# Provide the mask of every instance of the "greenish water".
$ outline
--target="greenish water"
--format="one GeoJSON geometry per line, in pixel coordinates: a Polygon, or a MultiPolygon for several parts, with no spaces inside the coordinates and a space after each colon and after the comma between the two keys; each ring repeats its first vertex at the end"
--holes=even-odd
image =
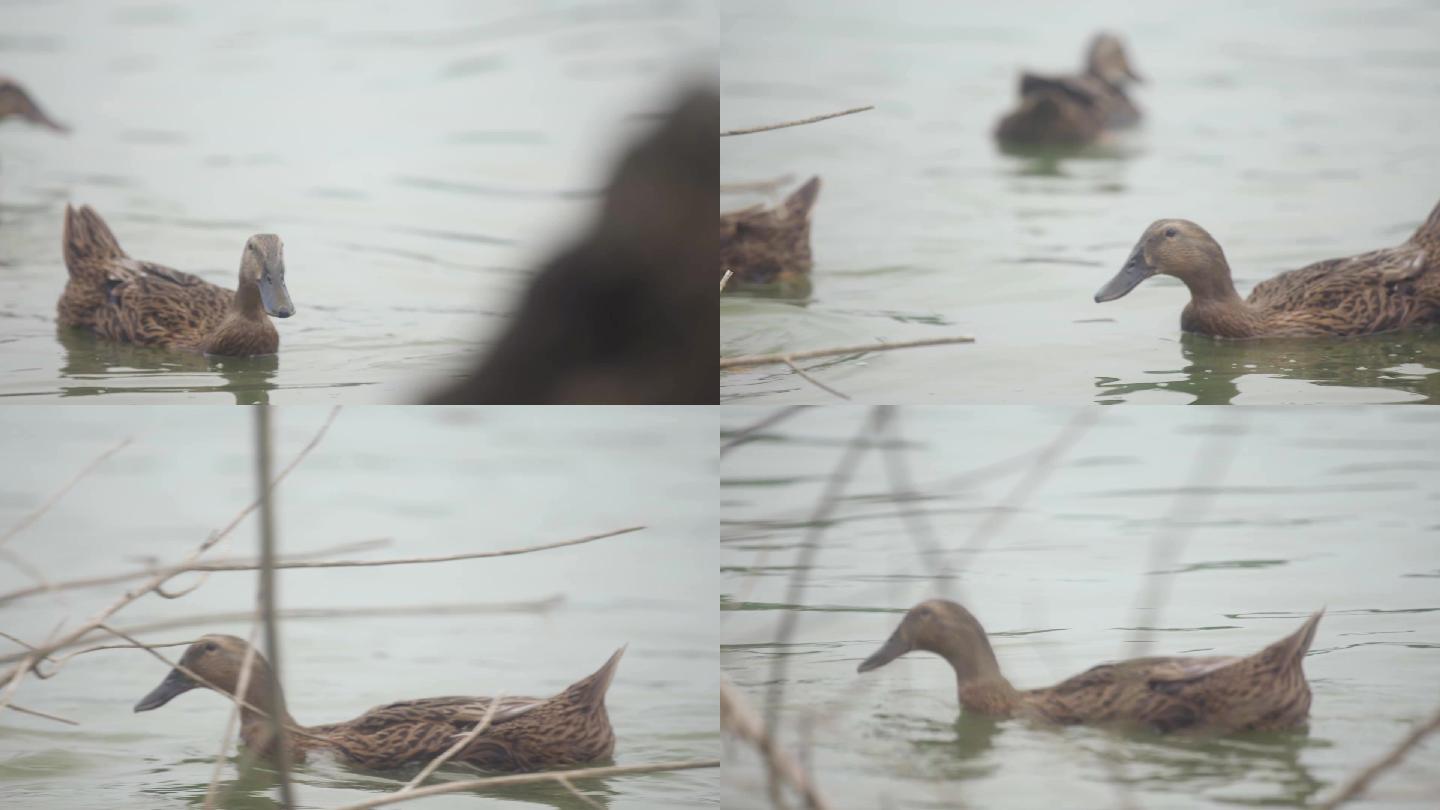
{"type": "MultiPolygon", "coordinates": [[[[1440,501],[1440,418],[1425,410],[1370,408],[1208,409],[902,408],[883,446],[901,449],[910,484],[898,498],[882,453],[868,452],[818,540],[811,536],[813,509],[845,446],[865,420],[861,408],[835,406],[803,411],[722,457],[721,669],[759,707],[778,676],[786,745],[807,750],[816,782],[841,807],[1116,807],[1122,790],[1142,808],[1305,807],[1390,748],[1440,701],[1440,549],[1435,504],[1440,501]],[[938,594],[966,603],[987,629],[1005,675],[1021,689],[1049,685],[1098,663],[1139,655],[1246,655],[1291,632],[1316,608],[1328,609],[1304,665],[1314,696],[1308,732],[1186,739],[1076,727],[1056,730],[959,714],[953,673],[940,658],[916,653],[862,676],[855,667],[882,644],[910,605],[938,594]],[[798,622],[789,640],[776,638],[785,618],[798,622]],[[798,574],[809,578],[797,598],[789,586],[798,574]]],[[[1357,807],[1433,808],[1438,742],[1432,738],[1379,780],[1357,807]]],[[[722,799],[726,807],[766,807],[764,767],[741,745],[727,751],[722,799]]],[[[721,409],[728,435],[770,412],[749,407],[721,409]]]]}
{"type": "Polygon", "coordinates": [[[714,75],[714,11],[702,2],[455,3],[439,0],[399,3],[172,2],[119,4],[90,0],[10,0],[0,12],[0,71],[27,86],[45,108],[74,131],[63,137],[9,120],[0,127],[0,396],[12,403],[104,394],[104,403],[415,402],[456,374],[497,337],[534,268],[588,223],[618,149],[649,129],[677,84],[694,74],[714,75]],[[211,368],[198,356],[118,350],[56,329],[54,308],[67,277],[59,246],[65,203],[94,205],[132,256],[167,264],[233,289],[244,244],[253,233],[281,235],[296,316],[277,323],[282,342],[277,363],[211,368]]]}
{"type": "MultiPolygon", "coordinates": [[[[1354,340],[1254,342],[1238,346],[1180,337],[1179,316],[1188,294],[1175,278],[1152,279],[1118,302],[1096,305],[1091,296],[1118,270],[1145,226],[1159,218],[1184,217],[1204,225],[1222,243],[1241,293],[1281,271],[1401,243],[1440,200],[1440,168],[1430,144],[1440,97],[1440,57],[1433,45],[1440,7],[1424,0],[1182,4],[1176,3],[837,3],[781,4],[736,0],[721,9],[722,127],[741,128],[874,103],[873,111],[799,128],[721,139],[722,185],[792,177],[775,194],[722,194],[722,210],[776,200],[812,174],[825,181],[813,214],[813,294],[792,302],[728,294],[722,301],[721,346],[725,356],[970,334],[976,343],[805,363],[821,381],[861,401],[1008,403],[1379,403],[1440,401],[1440,332],[1433,330],[1354,340]],[[1101,27],[1122,33],[1145,83],[1134,92],[1147,117],[1142,127],[1076,156],[1004,154],[989,136],[996,120],[1013,103],[1019,70],[1074,71],[1090,34],[1101,27]]],[[[722,397],[731,402],[830,402],[832,397],[780,366],[723,374],[722,397]]]]}
{"type": "MultiPolygon", "coordinates": [[[[390,701],[442,695],[551,695],[596,669],[622,644],[629,644],[606,702],[617,736],[615,765],[719,757],[714,591],[717,568],[713,409],[465,409],[376,407],[344,410],[320,445],[281,486],[277,499],[280,552],[293,554],[375,538],[392,538],[387,547],[338,556],[375,559],[453,554],[557,541],[643,523],[643,532],[530,555],[426,565],[288,571],[278,574],[281,609],[335,609],[351,615],[283,620],[284,680],[290,710],[303,725],[340,721],[390,701]],[[491,606],[517,603],[532,607],[497,611],[491,606]]],[[[33,525],[5,544],[0,593],[32,583],[11,563],[12,555],[55,580],[106,574],[180,559],[252,498],[251,416],[238,409],[153,408],[97,409],[0,409],[0,441],[10,462],[0,480],[0,526],[13,526],[100,452],[127,436],[135,438],[33,525]]],[[[49,681],[27,680],[15,695],[16,704],[81,722],[77,728],[8,711],[0,721],[0,806],[19,808],[199,807],[203,802],[230,703],[201,689],[147,714],[130,708],[165,676],[167,667],[138,651],[116,649],[77,657],[49,681]]],[[[248,636],[248,623],[202,617],[250,609],[255,595],[253,573],[214,573],[197,591],[174,602],[148,595],[116,615],[115,626],[179,620],[182,626],[144,634],[150,642],[186,641],[209,631],[248,636]]],[[[716,806],[718,769],[584,781],[576,786],[606,808],[716,806]]],[[[0,629],[24,639],[42,640],[62,618],[70,628],[115,600],[129,583],[31,597],[0,606],[0,629]]],[[[417,771],[365,772],[321,756],[295,771],[300,807],[334,807],[395,791],[417,771]]],[[[554,785],[431,798],[426,807],[582,807],[588,806],[554,785]]],[[[237,775],[233,762],[224,769],[225,807],[277,807],[273,774],[262,768],[237,775]]],[[[293,406],[277,413],[276,464],[286,464],[322,423],[326,410],[293,406]]],[[[256,545],[252,517],[213,554],[250,557],[256,545]]],[[[446,765],[436,780],[474,778],[475,770],[446,765]]],[[[0,655],[20,650],[0,640],[0,655]]],[[[181,576],[177,591],[197,581],[181,576]]]]}

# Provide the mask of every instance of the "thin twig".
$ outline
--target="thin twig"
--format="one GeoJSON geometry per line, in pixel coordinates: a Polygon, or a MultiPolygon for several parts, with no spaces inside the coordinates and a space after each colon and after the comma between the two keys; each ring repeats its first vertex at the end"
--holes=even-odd
{"type": "Polygon", "coordinates": [[[1360,796],[1380,774],[1400,763],[1409,752],[1428,736],[1440,729],[1440,709],[1413,729],[1383,756],[1351,777],[1333,796],[1317,805],[1316,810],[1332,810],[1349,801],[1360,796]]]}
{"type": "Polygon", "coordinates": [[[975,338],[967,336],[953,336],[947,337],[889,343],[877,343],[852,346],[772,354],[752,355],[719,359],[719,366],[721,370],[765,365],[786,364],[798,360],[850,355],[860,355],[868,353],[912,348],[969,343],[973,343],[975,338]]]}
{"type": "Polygon", "coordinates": [[[403,793],[415,790],[437,769],[468,745],[489,727],[503,695],[497,694],[491,700],[482,718],[475,726],[448,749],[433,759],[413,778],[396,793],[403,793]]]}
{"type": "Polygon", "coordinates": [[[824,391],[840,399],[848,401],[851,399],[849,396],[829,386],[822,383],[802,369],[795,363],[787,357],[785,363],[789,368],[803,379],[824,391]]]}
{"type": "Polygon", "coordinates": [[[795,174],[786,174],[779,177],[768,180],[732,183],[722,183],[719,188],[721,194],[773,193],[795,183],[795,174]]]}
{"type": "Polygon", "coordinates": [[[726,137],[763,132],[809,124],[875,109],[873,104],[832,113],[815,116],[809,118],[762,126],[735,130],[722,131],[718,137],[726,137]]]}
{"type": "Polygon", "coordinates": [[[558,783],[579,800],[588,806],[597,810],[605,810],[604,806],[580,791],[573,784],[569,779],[563,776],[557,776],[555,780],[558,783]]]}
{"type": "MultiPolygon", "coordinates": [[[[99,586],[153,577],[159,570],[152,566],[141,570],[69,580],[15,590],[0,595],[0,605],[19,599],[47,592],[99,586]]],[[[394,541],[391,537],[366,540],[340,544],[286,556],[281,563],[321,558],[340,553],[371,550],[389,545],[394,541]]],[[[258,570],[258,560],[246,560],[231,558],[220,558],[206,565],[218,566],[234,562],[238,567],[230,569],[210,568],[189,566],[178,572],[201,570],[258,570]]]]}
{"type": "Polygon", "coordinates": [[[0,537],[0,545],[4,544],[21,531],[34,523],[41,517],[77,484],[110,457],[132,443],[133,439],[127,437],[118,444],[95,458],[48,499],[0,537]]]}
{"type": "Polygon", "coordinates": [[[719,760],[690,760],[639,765],[598,767],[572,770],[516,774],[471,780],[449,782],[416,789],[405,793],[391,793],[339,808],[336,810],[363,810],[442,794],[499,787],[550,782],[562,779],[602,778],[622,775],[663,772],[707,768],[719,768],[719,760]]]}
{"type": "Polygon", "coordinates": [[[720,452],[722,456],[728,451],[738,446],[755,440],[761,431],[773,426],[806,409],[809,406],[789,406],[775,411],[747,426],[730,432],[727,441],[721,445],[720,452]]]}
{"type": "Polygon", "coordinates": [[[769,768],[780,775],[798,793],[805,799],[807,806],[813,810],[828,810],[830,806],[798,762],[778,746],[760,718],[727,677],[722,675],[720,683],[720,708],[722,729],[754,746],[766,761],[769,768]]]}
{"type": "Polygon", "coordinates": [[[733,275],[733,271],[727,268],[724,273],[719,282],[719,292],[723,292],[728,282],[733,275]]]}
{"type": "Polygon", "coordinates": [[[255,409],[256,484],[260,494],[260,509],[259,524],[260,536],[259,609],[263,623],[268,666],[265,671],[270,679],[267,691],[270,728],[282,809],[289,810],[295,806],[294,792],[290,776],[291,753],[289,739],[282,726],[282,659],[275,605],[275,526],[272,490],[268,485],[271,471],[271,450],[270,407],[262,406],[255,409]]]}
{"type": "MultiPolygon", "coordinates": [[[[279,610],[280,618],[288,620],[343,619],[400,616],[442,615],[467,615],[501,613],[531,613],[549,611],[564,603],[564,596],[557,594],[542,599],[516,602],[492,603],[427,604],[389,607],[366,606],[346,608],[292,608],[279,610]]],[[[127,626],[119,629],[131,635],[189,627],[208,627],[222,623],[246,622],[254,618],[253,611],[233,611],[191,615],[127,626]]],[[[62,662],[76,655],[104,649],[130,648],[131,645],[103,645],[74,652],[58,660],[62,662]]],[[[0,665],[22,660],[28,653],[16,653],[0,657],[0,665]]],[[[67,644],[63,647],[78,646],[86,642],[83,638],[67,644]]],[[[53,654],[57,649],[46,647],[47,654],[53,654]]],[[[176,646],[172,645],[148,645],[153,647],[176,646]]]]}
{"type": "Polygon", "coordinates": [[[78,722],[59,716],[27,708],[11,703],[5,708],[20,713],[35,716],[75,726],[80,726],[78,722]]]}

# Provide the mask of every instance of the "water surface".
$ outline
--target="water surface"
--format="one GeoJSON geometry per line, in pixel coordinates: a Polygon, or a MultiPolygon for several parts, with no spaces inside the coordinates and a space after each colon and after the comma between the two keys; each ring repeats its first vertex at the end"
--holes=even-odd
{"type": "MultiPolygon", "coordinates": [[[[1281,271],[1400,243],[1440,200],[1440,169],[1430,142],[1440,104],[1440,58],[1433,45],[1440,7],[1420,0],[1188,4],[876,3],[778,4],[740,0],[722,8],[722,127],[735,129],[875,103],[874,111],[803,127],[721,139],[722,185],[792,177],[779,192],[722,194],[722,209],[775,200],[814,173],[825,182],[813,214],[814,286],[812,297],[797,302],[728,295],[722,300],[722,354],[737,355],[955,335],[974,335],[977,343],[812,363],[820,380],[857,399],[883,402],[1190,403],[1354,403],[1433,402],[1440,398],[1440,331],[1414,332],[1353,340],[1226,344],[1182,338],[1177,321],[1188,294],[1174,278],[1152,279],[1119,301],[1097,306],[1092,294],[1119,269],[1144,228],[1156,218],[1184,217],[1202,224],[1222,243],[1241,293],[1281,271]],[[1089,35],[1102,27],[1122,33],[1145,83],[1134,92],[1147,117],[1144,127],[1074,156],[1002,154],[989,134],[1013,100],[1019,70],[1076,70],[1089,35]]],[[[722,396],[729,401],[831,401],[829,396],[780,366],[722,375],[722,396]]]]}
{"type": "MultiPolygon", "coordinates": [[[[1305,807],[1393,745],[1440,701],[1440,599],[1437,595],[1440,420],[1425,409],[1183,409],[908,408],[884,445],[902,449],[912,494],[899,498],[878,452],[865,456],[818,542],[809,534],[820,491],[864,417],[858,408],[833,407],[804,411],[725,455],[722,467],[722,672],[761,706],[780,660],[781,710],[789,745],[802,748],[808,726],[813,773],[824,792],[843,807],[1116,807],[1124,790],[1141,807],[1305,807]],[[1046,686],[1104,661],[1140,655],[1231,655],[1253,652],[1295,630],[1314,609],[1328,609],[1304,666],[1314,694],[1309,732],[1186,739],[1076,727],[1057,730],[959,715],[953,672],[939,657],[914,653],[863,676],[855,668],[886,639],[910,605],[938,594],[966,603],[987,629],[1004,674],[1021,689],[1046,686]],[[797,621],[795,634],[782,644],[776,626],[786,616],[797,621]],[[800,574],[809,578],[797,599],[788,588],[800,574]],[[1043,472],[1034,465],[1041,452],[1054,454],[1043,472]],[[806,548],[815,556],[797,571],[806,548]]],[[[1439,743],[1433,737],[1382,779],[1357,807],[1432,808],[1439,743]]],[[[723,802],[734,807],[765,807],[764,767],[737,745],[726,753],[723,802]]],[[[721,423],[732,432],[764,415],[764,408],[725,408],[721,423]]]]}

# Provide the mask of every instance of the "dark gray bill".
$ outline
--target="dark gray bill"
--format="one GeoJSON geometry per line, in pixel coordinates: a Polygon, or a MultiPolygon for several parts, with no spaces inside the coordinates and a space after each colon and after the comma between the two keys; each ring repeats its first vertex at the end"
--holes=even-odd
{"type": "Polygon", "coordinates": [[[139,701],[134,707],[134,712],[142,712],[161,707],[178,695],[197,687],[198,683],[177,669],[172,669],[165,679],[154,689],[139,701]]]}
{"type": "Polygon", "coordinates": [[[911,647],[897,632],[890,637],[879,650],[863,661],[856,671],[863,673],[876,669],[911,651],[911,647]]]}
{"type": "Polygon", "coordinates": [[[287,318],[294,314],[294,307],[282,277],[277,280],[272,281],[269,272],[261,277],[258,285],[264,310],[272,316],[280,318],[287,318]]]}
{"type": "Polygon", "coordinates": [[[1155,272],[1145,261],[1142,246],[1137,246],[1121,270],[1095,294],[1094,299],[1098,304],[1121,298],[1155,272]]]}

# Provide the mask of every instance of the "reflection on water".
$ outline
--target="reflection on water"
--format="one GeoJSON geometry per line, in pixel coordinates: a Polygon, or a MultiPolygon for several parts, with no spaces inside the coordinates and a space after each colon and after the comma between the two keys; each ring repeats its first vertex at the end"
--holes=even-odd
{"type": "Polygon", "coordinates": [[[127,392],[149,392],[228,393],[233,395],[235,404],[269,404],[269,392],[276,387],[272,381],[279,367],[279,356],[222,357],[136,345],[104,339],[86,330],[58,327],[57,337],[65,351],[66,360],[60,371],[68,380],[60,389],[64,397],[93,396],[110,393],[120,386],[127,392]],[[193,382],[177,385],[180,380],[194,380],[192,375],[212,372],[224,381],[208,384],[193,382]]]}
{"type": "Polygon", "coordinates": [[[1154,371],[1148,374],[1161,379],[1153,381],[1134,381],[1102,376],[1096,379],[1098,404],[1122,402],[1133,393],[1159,390],[1190,395],[1192,404],[1231,404],[1240,394],[1244,378],[1263,377],[1304,381],[1317,385],[1386,391],[1385,399],[1434,404],[1440,399],[1440,342],[1435,339],[1440,329],[1421,330],[1339,339],[1314,339],[1220,340],[1201,335],[1183,334],[1178,345],[1186,365],[1172,372],[1154,371]]]}

